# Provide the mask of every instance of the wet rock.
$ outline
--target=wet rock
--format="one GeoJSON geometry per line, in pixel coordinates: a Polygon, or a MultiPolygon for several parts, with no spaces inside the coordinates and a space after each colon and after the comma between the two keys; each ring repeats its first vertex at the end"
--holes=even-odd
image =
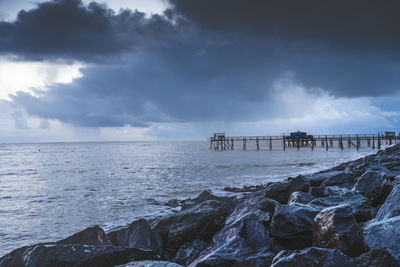
{"type": "Polygon", "coordinates": [[[58,244],[56,245],[39,245],[29,248],[24,254],[23,258],[25,267],[51,267],[55,266],[59,267],[82,266],[93,266],[104,267],[113,266],[126,263],[132,261],[137,260],[156,259],[155,255],[151,252],[148,252],[136,249],[104,245],[64,245],[58,244]]]}
{"type": "Polygon", "coordinates": [[[264,194],[258,192],[248,195],[241,195],[236,197],[236,200],[240,203],[244,203],[242,204],[247,205],[255,207],[258,209],[272,213],[274,212],[276,206],[281,205],[280,203],[275,200],[265,197],[264,194]]]}
{"type": "Polygon", "coordinates": [[[315,198],[326,197],[324,193],[324,188],[318,187],[311,187],[310,190],[310,194],[315,197],[315,198]]]}
{"type": "MultiPolygon", "coordinates": [[[[23,256],[26,250],[34,246],[26,246],[14,250],[8,254],[7,254],[0,258],[0,266],[3,267],[24,267],[23,256]]],[[[48,245],[53,244],[55,243],[44,243],[40,245],[48,245]]]]}
{"type": "Polygon", "coordinates": [[[174,208],[178,207],[180,204],[180,200],[176,199],[172,199],[165,203],[166,207],[167,206],[174,208]]]}
{"type": "Polygon", "coordinates": [[[232,210],[232,206],[224,202],[213,200],[208,200],[182,211],[177,214],[175,214],[156,220],[153,224],[153,230],[160,235],[162,240],[163,240],[166,248],[177,249],[182,245],[195,239],[200,239],[204,241],[210,240],[213,235],[224,226],[225,219],[232,210]]]}
{"type": "Polygon", "coordinates": [[[311,247],[302,250],[298,250],[292,251],[288,250],[284,250],[277,254],[273,260],[271,267],[296,267],[300,266],[309,267],[338,267],[336,266],[345,267],[354,267],[354,259],[350,258],[339,251],[335,249],[329,249],[323,248],[311,247]]]}
{"type": "Polygon", "coordinates": [[[60,244],[76,244],[97,245],[110,245],[112,244],[101,227],[96,225],[96,226],[91,227],[87,228],[82,231],[72,235],[64,239],[57,242],[55,243],[60,244]]]}
{"type": "Polygon", "coordinates": [[[376,250],[385,249],[400,263],[400,216],[380,221],[374,222],[368,225],[364,229],[364,242],[367,248],[372,250],[376,250]]]}
{"type": "Polygon", "coordinates": [[[182,210],[184,210],[192,207],[205,201],[209,200],[213,200],[223,202],[228,204],[229,205],[233,202],[233,198],[231,197],[219,197],[212,194],[211,194],[209,190],[203,190],[196,198],[183,200],[180,203],[182,210]]]}
{"type": "Polygon", "coordinates": [[[183,266],[172,262],[162,261],[136,261],[121,265],[115,266],[118,267],[183,267],[183,266]]]}
{"type": "Polygon", "coordinates": [[[354,175],[353,173],[343,172],[338,172],[336,173],[325,180],[321,185],[322,187],[336,185],[346,186],[351,184],[354,183],[354,175]]]}
{"type": "Polygon", "coordinates": [[[273,183],[269,185],[263,190],[261,191],[263,192],[265,197],[273,199],[281,203],[282,204],[286,204],[289,198],[292,193],[298,191],[307,192],[309,188],[309,181],[303,176],[299,176],[295,178],[289,178],[283,182],[279,182],[273,183]]]}
{"type": "Polygon", "coordinates": [[[343,194],[329,197],[317,198],[311,201],[309,205],[315,208],[327,207],[331,207],[345,204],[349,204],[355,217],[358,222],[364,222],[370,220],[374,211],[374,210],[369,204],[369,200],[363,196],[357,193],[349,191],[343,194]]]}
{"type": "Polygon", "coordinates": [[[363,195],[364,196],[369,198],[373,196],[375,192],[379,189],[385,181],[386,177],[383,173],[375,171],[368,171],[358,178],[356,183],[354,186],[353,190],[363,195]]]}
{"type": "Polygon", "coordinates": [[[307,204],[313,200],[314,198],[314,196],[309,193],[305,192],[293,192],[290,196],[288,202],[289,205],[302,204],[307,204]]]}
{"type": "Polygon", "coordinates": [[[324,197],[328,197],[341,196],[351,191],[349,189],[338,186],[328,186],[324,188],[323,195],[324,197]]]}
{"type": "Polygon", "coordinates": [[[318,212],[314,209],[309,207],[303,207],[288,205],[281,205],[276,207],[275,211],[273,215],[270,227],[271,231],[271,235],[277,238],[283,247],[290,249],[301,249],[312,245],[312,234],[314,219],[318,212]]]}
{"type": "Polygon", "coordinates": [[[245,186],[241,188],[235,187],[224,187],[224,191],[239,193],[250,192],[256,192],[266,188],[266,186],[264,185],[254,185],[250,186],[245,186]]]}
{"type": "Polygon", "coordinates": [[[132,222],[129,226],[115,231],[108,234],[109,238],[114,245],[125,246],[131,248],[135,248],[147,251],[152,251],[158,253],[162,253],[159,249],[160,246],[157,241],[156,237],[151,228],[148,222],[144,219],[139,219],[139,220],[132,222]]]}
{"type": "Polygon", "coordinates": [[[194,241],[186,243],[182,246],[179,249],[175,256],[173,261],[186,266],[195,260],[203,250],[207,248],[208,244],[207,242],[197,239],[194,240],[194,241]]]}
{"type": "Polygon", "coordinates": [[[315,218],[315,222],[313,234],[313,246],[325,248],[338,249],[348,255],[353,257],[358,256],[365,251],[363,241],[362,230],[355,221],[350,205],[341,205],[338,206],[327,208],[321,211],[315,218]]]}
{"type": "Polygon", "coordinates": [[[391,192],[386,199],[384,203],[379,210],[376,216],[375,220],[379,221],[383,220],[400,215],[400,184],[396,184],[391,191],[391,192]]]}
{"type": "Polygon", "coordinates": [[[305,176],[308,180],[309,178],[310,186],[314,187],[318,187],[326,180],[331,179],[332,181],[343,174],[343,171],[324,171],[326,172],[321,172],[307,175],[305,176]]]}
{"type": "Polygon", "coordinates": [[[226,226],[218,233],[213,238],[213,244],[209,248],[202,252],[196,260],[189,265],[191,266],[269,266],[274,255],[273,251],[273,241],[265,225],[269,220],[269,214],[250,206],[239,205],[235,210],[227,219],[226,226]]]}
{"type": "Polygon", "coordinates": [[[393,183],[385,183],[380,187],[379,187],[375,194],[372,197],[370,201],[371,202],[371,206],[376,207],[380,205],[384,204],[387,198],[391,192],[393,188],[393,183]]]}
{"type": "Polygon", "coordinates": [[[368,267],[372,266],[379,267],[400,267],[400,264],[395,260],[391,254],[384,249],[379,249],[381,250],[372,250],[368,252],[363,254],[359,257],[357,259],[355,263],[356,266],[361,267],[368,267]]]}

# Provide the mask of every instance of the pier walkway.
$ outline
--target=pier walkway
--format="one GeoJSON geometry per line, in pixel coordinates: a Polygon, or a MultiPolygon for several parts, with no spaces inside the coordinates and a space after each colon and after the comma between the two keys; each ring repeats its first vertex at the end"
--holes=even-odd
{"type": "Polygon", "coordinates": [[[271,150],[277,148],[285,150],[291,148],[295,148],[299,150],[301,148],[309,148],[313,150],[318,147],[328,150],[332,148],[336,147],[342,150],[346,148],[354,148],[358,150],[363,146],[373,149],[381,149],[381,146],[395,144],[400,142],[400,136],[393,135],[391,136],[387,136],[379,134],[352,134],[330,135],[313,135],[295,136],[291,135],[273,136],[227,136],[223,133],[215,133],[214,136],[209,139],[210,143],[210,149],[219,150],[233,150],[236,148],[246,150],[250,144],[256,150],[264,149],[271,150]]]}

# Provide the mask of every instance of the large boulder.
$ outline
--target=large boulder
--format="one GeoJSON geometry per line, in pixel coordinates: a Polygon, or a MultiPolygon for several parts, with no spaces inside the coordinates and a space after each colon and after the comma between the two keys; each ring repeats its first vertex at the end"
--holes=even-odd
{"type": "Polygon", "coordinates": [[[200,239],[204,241],[210,240],[214,234],[224,226],[225,220],[228,215],[232,210],[232,206],[224,202],[213,200],[207,200],[196,205],[191,208],[182,211],[176,214],[161,218],[152,223],[153,231],[160,235],[166,247],[172,249],[177,249],[182,245],[195,239],[200,239]]]}
{"type": "Polygon", "coordinates": [[[115,266],[118,267],[184,267],[181,265],[177,264],[173,262],[161,261],[151,261],[147,260],[145,261],[134,261],[126,264],[115,266]]]}
{"type": "Polygon", "coordinates": [[[250,206],[239,205],[227,220],[226,225],[222,230],[213,237],[213,243],[209,248],[202,252],[199,256],[190,266],[269,266],[274,255],[273,251],[273,241],[270,236],[269,232],[265,226],[270,218],[268,213],[250,206]]]}
{"type": "Polygon", "coordinates": [[[214,200],[224,202],[228,204],[228,205],[232,203],[233,199],[232,197],[221,197],[211,194],[209,190],[204,190],[195,198],[191,198],[183,200],[180,203],[182,211],[183,210],[190,208],[205,201],[210,200],[214,200]]]}
{"type": "Polygon", "coordinates": [[[379,171],[373,170],[369,170],[361,176],[358,179],[353,189],[355,191],[370,199],[371,205],[375,207],[384,203],[387,197],[392,190],[395,179],[393,175],[387,172],[380,170],[379,171]]]}
{"type": "MultiPolygon", "coordinates": [[[[30,248],[34,247],[35,245],[31,246],[26,246],[16,249],[0,258],[0,266],[3,267],[23,267],[25,266],[23,257],[24,257],[25,250],[26,251],[30,248]]],[[[45,245],[55,244],[53,243],[43,243],[39,244],[36,245],[45,245]]]]}
{"type": "Polygon", "coordinates": [[[314,187],[318,187],[322,185],[325,181],[325,185],[334,185],[352,181],[353,177],[353,175],[349,172],[345,173],[344,168],[342,169],[344,170],[331,170],[305,175],[305,176],[310,182],[310,186],[314,187]]]}
{"type": "Polygon", "coordinates": [[[96,226],[91,227],[87,228],[82,231],[72,235],[68,237],[57,242],[55,243],[60,244],[76,244],[97,245],[110,245],[112,244],[101,227],[96,225],[96,226]]]}
{"type": "Polygon", "coordinates": [[[25,252],[34,248],[38,246],[55,246],[56,244],[63,245],[71,244],[90,245],[110,245],[112,244],[106,235],[103,229],[99,226],[94,226],[85,229],[79,232],[57,242],[36,244],[36,245],[22,247],[17,249],[6,255],[0,258],[0,267],[21,267],[25,266],[24,259],[25,252]]]}
{"type": "Polygon", "coordinates": [[[336,206],[345,204],[349,204],[355,217],[358,222],[364,222],[370,220],[372,216],[374,210],[369,204],[369,200],[365,197],[355,192],[349,191],[343,191],[346,193],[331,196],[329,197],[316,198],[309,203],[309,205],[317,209],[319,208],[323,208],[336,206]]]}
{"type": "Polygon", "coordinates": [[[312,245],[312,233],[314,221],[314,217],[317,215],[318,211],[312,208],[308,207],[304,207],[288,205],[281,205],[276,207],[275,211],[272,218],[270,227],[272,235],[281,243],[283,247],[290,249],[301,249],[312,245]]]}
{"type": "Polygon", "coordinates": [[[148,252],[136,249],[122,247],[103,245],[67,245],[55,244],[53,245],[39,245],[29,248],[24,254],[24,267],[51,267],[55,266],[59,267],[82,266],[86,266],[109,267],[125,263],[136,260],[140,260],[157,259],[153,252],[148,252]]]}
{"type": "Polygon", "coordinates": [[[354,183],[355,174],[351,172],[335,172],[337,173],[333,174],[326,179],[321,185],[322,187],[329,186],[338,185],[346,187],[354,183]]]}
{"type": "Polygon", "coordinates": [[[301,192],[295,191],[297,192],[293,192],[290,196],[288,202],[289,205],[303,204],[307,204],[313,200],[314,198],[315,197],[311,194],[307,192],[301,192]]]}
{"type": "Polygon", "coordinates": [[[400,215],[400,184],[396,184],[393,188],[386,200],[379,210],[375,218],[378,221],[383,220],[400,215]]]}
{"type": "Polygon", "coordinates": [[[157,253],[162,253],[159,250],[159,245],[157,241],[156,237],[151,228],[148,222],[144,219],[140,219],[131,223],[129,226],[112,232],[107,235],[110,240],[114,245],[121,246],[125,246],[131,248],[135,248],[147,251],[153,251],[157,253]]]}
{"type": "Polygon", "coordinates": [[[400,264],[395,260],[391,254],[384,249],[381,249],[377,250],[372,250],[365,253],[358,257],[355,262],[357,267],[372,267],[370,266],[379,267],[400,267],[400,264]]]}
{"type": "Polygon", "coordinates": [[[309,188],[309,180],[303,176],[299,176],[295,178],[289,178],[284,181],[269,184],[263,191],[265,197],[273,199],[283,204],[287,203],[289,198],[292,193],[298,191],[307,192],[309,188]]]}
{"type": "Polygon", "coordinates": [[[370,198],[374,196],[379,189],[383,184],[387,178],[385,174],[381,172],[375,171],[368,171],[358,178],[356,183],[354,186],[353,190],[361,194],[366,197],[370,198]]]}
{"type": "Polygon", "coordinates": [[[386,249],[400,264],[400,215],[392,218],[384,220],[371,223],[367,225],[364,229],[364,242],[367,248],[371,250],[375,250],[386,249]]]}
{"type": "Polygon", "coordinates": [[[238,202],[243,204],[244,205],[252,206],[258,209],[272,213],[273,213],[276,207],[280,205],[280,203],[275,200],[265,197],[263,193],[261,192],[255,192],[257,193],[247,194],[243,194],[239,195],[234,199],[238,202]]]}
{"type": "Polygon", "coordinates": [[[173,260],[173,261],[186,266],[190,263],[194,261],[200,254],[201,252],[207,248],[208,244],[208,243],[202,240],[196,239],[191,242],[186,243],[180,247],[173,260]]]}
{"type": "Polygon", "coordinates": [[[321,211],[315,218],[315,223],[313,233],[313,246],[325,248],[337,249],[348,255],[353,257],[358,256],[365,251],[363,241],[362,230],[355,221],[350,205],[341,205],[338,206],[327,208],[321,211]]]}
{"type": "Polygon", "coordinates": [[[302,250],[298,250],[292,251],[288,250],[284,250],[277,254],[273,260],[271,267],[296,267],[300,266],[305,267],[338,267],[336,266],[345,267],[354,267],[354,259],[351,258],[341,253],[340,251],[333,249],[311,247],[302,250]]]}

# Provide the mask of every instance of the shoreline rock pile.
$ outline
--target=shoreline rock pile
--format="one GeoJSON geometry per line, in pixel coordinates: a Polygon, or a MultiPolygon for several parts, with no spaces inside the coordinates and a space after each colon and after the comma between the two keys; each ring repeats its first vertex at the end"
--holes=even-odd
{"type": "Polygon", "coordinates": [[[217,197],[205,190],[196,198],[179,201],[172,201],[168,204],[180,205],[181,210],[174,214],[149,221],[142,219],[133,222],[128,226],[106,233],[98,226],[91,227],[57,242],[33,245],[20,248],[0,258],[0,267],[39,266],[155,266],[161,267],[198,266],[339,266],[400,266],[400,145],[395,145],[372,155],[353,161],[341,164],[331,169],[313,174],[301,176],[263,185],[244,188],[227,188],[227,190],[241,193],[234,197],[217,197]]]}

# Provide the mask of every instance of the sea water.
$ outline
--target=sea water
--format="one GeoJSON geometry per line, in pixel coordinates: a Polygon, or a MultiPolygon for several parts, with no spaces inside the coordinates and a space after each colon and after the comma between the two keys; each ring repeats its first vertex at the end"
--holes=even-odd
{"type": "Polygon", "coordinates": [[[90,143],[0,144],[0,257],[16,248],[41,242],[56,241],[83,229],[97,224],[107,230],[121,225],[125,225],[138,218],[150,218],[171,212],[173,208],[166,206],[166,202],[171,199],[181,199],[195,196],[203,190],[209,189],[216,195],[228,194],[222,188],[261,184],[332,167],[338,163],[358,158],[374,152],[371,148],[358,150],[345,148],[342,152],[336,148],[326,151],[322,147],[312,151],[308,149],[283,149],[275,143],[271,152],[266,145],[258,152],[248,144],[248,150],[218,151],[209,150],[208,142],[198,141],[196,142],[114,142],[90,143]]]}

